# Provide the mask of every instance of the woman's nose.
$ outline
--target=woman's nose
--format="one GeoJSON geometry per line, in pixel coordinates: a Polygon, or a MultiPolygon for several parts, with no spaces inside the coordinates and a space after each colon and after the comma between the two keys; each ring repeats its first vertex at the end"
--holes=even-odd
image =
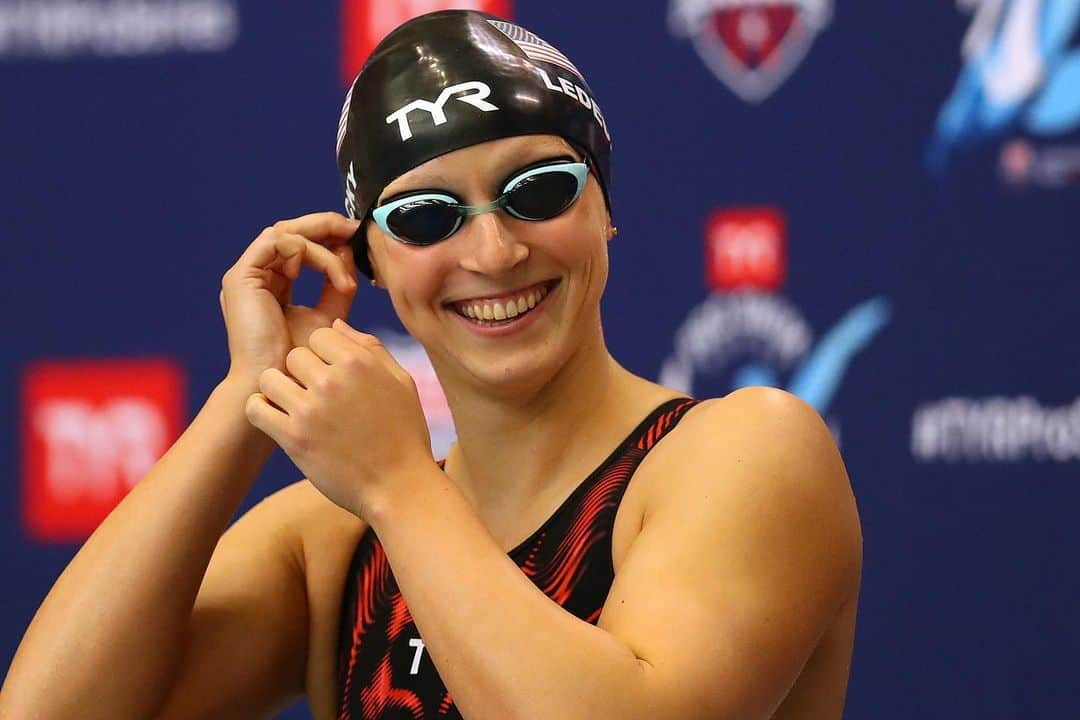
{"type": "Polygon", "coordinates": [[[467,228],[462,228],[465,251],[460,263],[464,269],[485,274],[495,275],[505,272],[525,260],[529,255],[528,247],[516,239],[513,232],[507,227],[507,219],[501,210],[472,216],[466,219],[467,228]]]}

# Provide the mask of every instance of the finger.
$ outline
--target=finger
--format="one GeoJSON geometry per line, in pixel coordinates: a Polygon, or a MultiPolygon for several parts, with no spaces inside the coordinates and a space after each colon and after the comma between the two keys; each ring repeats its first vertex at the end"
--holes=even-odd
{"type": "Polygon", "coordinates": [[[263,393],[254,393],[248,397],[245,406],[245,414],[250,423],[270,437],[280,446],[280,440],[283,436],[284,423],[288,417],[282,412],[273,408],[263,393]]]}
{"type": "Polygon", "coordinates": [[[345,361],[356,354],[358,342],[344,335],[329,328],[320,328],[311,333],[308,344],[310,349],[323,361],[331,365],[345,361]]]}
{"type": "Polygon", "coordinates": [[[346,244],[362,223],[335,212],[322,212],[305,215],[298,218],[279,221],[275,226],[288,233],[301,235],[312,241],[333,246],[346,244]]]}
{"type": "Polygon", "coordinates": [[[356,291],[358,286],[354,269],[342,261],[341,256],[318,244],[308,241],[305,247],[303,262],[325,275],[336,292],[342,295],[348,295],[351,301],[351,297],[356,291]]]}
{"type": "Polygon", "coordinates": [[[259,376],[258,386],[263,395],[272,403],[283,410],[286,414],[293,415],[304,401],[304,389],[294,380],[275,368],[264,370],[259,376]]]}
{"type": "Polygon", "coordinates": [[[393,356],[376,336],[363,333],[353,328],[343,320],[335,320],[332,324],[332,329],[340,334],[342,338],[360,345],[369,351],[401,379],[406,377],[410,377],[393,356]]]}
{"type": "Polygon", "coordinates": [[[294,279],[299,273],[300,265],[308,265],[328,277],[339,291],[346,292],[357,285],[349,270],[345,268],[340,258],[330,250],[298,234],[289,233],[269,227],[249,246],[236,265],[241,268],[241,277],[258,276],[269,283],[275,273],[294,279]]]}
{"type": "Polygon", "coordinates": [[[316,309],[333,319],[345,319],[354,300],[358,284],[355,265],[352,260],[353,255],[350,247],[346,245],[334,249],[334,253],[341,261],[353,282],[352,287],[345,291],[338,290],[331,282],[324,282],[321,294],[316,309]]]}
{"type": "Polygon", "coordinates": [[[306,388],[310,388],[329,366],[314,352],[306,347],[296,347],[286,355],[286,367],[290,375],[306,388]]]}

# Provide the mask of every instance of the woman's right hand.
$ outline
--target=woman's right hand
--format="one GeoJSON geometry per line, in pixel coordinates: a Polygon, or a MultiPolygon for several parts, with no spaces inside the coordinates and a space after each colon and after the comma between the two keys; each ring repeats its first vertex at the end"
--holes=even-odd
{"type": "Polygon", "coordinates": [[[345,320],[357,288],[356,272],[349,240],[361,223],[336,213],[324,212],[279,222],[265,229],[248,247],[238,260],[223,276],[220,301],[227,332],[230,357],[229,378],[256,391],[259,375],[269,367],[285,371],[285,357],[293,347],[306,345],[311,332],[320,327],[329,327],[336,317],[345,320]],[[314,268],[327,277],[318,304],[312,308],[290,305],[293,285],[304,264],[314,268]]]}

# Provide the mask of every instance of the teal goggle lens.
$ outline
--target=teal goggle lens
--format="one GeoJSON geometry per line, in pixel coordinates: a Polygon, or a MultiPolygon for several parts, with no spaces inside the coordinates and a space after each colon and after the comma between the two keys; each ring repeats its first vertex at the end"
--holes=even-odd
{"type": "Polygon", "coordinates": [[[530,169],[515,176],[506,183],[501,194],[492,202],[484,205],[472,206],[460,203],[458,199],[444,192],[429,191],[416,193],[393,200],[372,210],[373,219],[383,231],[405,243],[415,245],[432,245],[450,237],[460,228],[466,216],[503,209],[515,218],[528,221],[541,221],[553,218],[566,211],[580,196],[585,186],[589,167],[583,162],[561,162],[530,169]]]}

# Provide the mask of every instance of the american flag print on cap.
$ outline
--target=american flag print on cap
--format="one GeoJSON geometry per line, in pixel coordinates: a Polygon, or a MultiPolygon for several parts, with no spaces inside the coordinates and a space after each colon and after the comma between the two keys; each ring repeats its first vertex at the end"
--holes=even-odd
{"type": "Polygon", "coordinates": [[[520,48],[530,60],[547,62],[563,68],[583,79],[583,75],[570,60],[557,49],[533,33],[517,25],[505,21],[487,20],[490,24],[504,34],[520,48]]]}

